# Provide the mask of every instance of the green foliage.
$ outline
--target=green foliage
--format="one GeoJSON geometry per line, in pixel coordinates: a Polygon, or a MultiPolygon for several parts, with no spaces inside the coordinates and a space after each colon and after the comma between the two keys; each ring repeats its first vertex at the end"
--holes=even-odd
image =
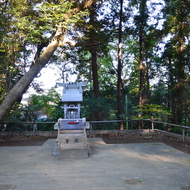
{"type": "Polygon", "coordinates": [[[152,94],[151,103],[156,104],[167,107],[168,105],[168,88],[165,83],[161,80],[159,82],[152,86],[152,94]]]}
{"type": "Polygon", "coordinates": [[[30,96],[30,100],[29,105],[33,107],[35,110],[35,112],[40,112],[40,115],[46,115],[48,119],[55,119],[55,120],[59,118],[60,116],[60,112],[59,105],[60,99],[59,94],[55,91],[56,90],[52,88],[45,94],[38,95],[34,94],[30,96]]]}
{"type": "Polygon", "coordinates": [[[28,105],[23,105],[15,107],[11,113],[9,114],[9,118],[7,118],[8,120],[15,121],[35,121],[41,116],[46,115],[48,120],[49,119],[56,121],[56,120],[61,117],[61,110],[63,116],[63,112],[60,107],[60,97],[58,93],[52,88],[53,89],[50,89],[45,93],[37,95],[38,94],[33,94],[28,98],[30,99],[28,103],[28,105]]]}
{"type": "Polygon", "coordinates": [[[110,120],[115,119],[115,110],[113,108],[111,103],[109,99],[104,97],[94,98],[96,97],[90,96],[92,97],[85,98],[83,104],[84,108],[82,110],[82,116],[84,116],[88,119],[86,120],[93,121],[110,120]]]}
{"type": "Polygon", "coordinates": [[[18,29],[19,35],[22,35],[24,39],[22,40],[25,40],[30,43],[35,44],[42,41],[49,41],[49,34],[53,34],[57,28],[57,27],[61,27],[63,29],[68,29],[82,17],[88,13],[84,11],[81,11],[77,13],[70,17],[69,14],[74,12],[73,8],[75,3],[74,1],[68,1],[62,0],[58,2],[54,2],[44,1],[41,3],[35,2],[37,3],[32,4],[29,2],[20,3],[14,4],[12,11],[14,15],[13,25],[18,29]]]}
{"type": "Polygon", "coordinates": [[[26,57],[22,54],[24,51],[24,55],[28,55],[22,40],[22,36],[19,36],[19,34],[18,30],[13,23],[16,18],[16,16],[14,16],[14,13],[12,5],[10,1],[5,1],[0,3],[0,56],[0,98],[0,102],[2,102],[7,94],[10,90],[18,81],[23,75],[24,71],[25,64],[20,64],[21,59],[26,61],[25,58],[26,57]]]}
{"type": "MultiPolygon", "coordinates": [[[[63,110],[61,109],[60,100],[60,95],[53,88],[51,89],[50,89],[46,92],[42,94],[36,95],[38,94],[33,94],[30,96],[30,100],[28,105],[15,105],[12,110],[9,114],[6,119],[8,121],[12,121],[12,123],[8,124],[7,129],[8,130],[16,130],[20,131],[25,130],[33,130],[33,124],[24,124],[14,123],[17,122],[28,121],[32,122],[39,121],[45,122],[50,121],[57,121],[58,119],[59,118],[63,117],[63,110]],[[46,116],[45,118],[43,117],[46,116]]],[[[53,130],[53,124],[42,123],[37,125],[37,130],[53,130]]]]}
{"type": "MultiPolygon", "coordinates": [[[[101,95],[99,98],[95,98],[92,92],[93,91],[85,91],[84,94],[84,100],[81,104],[85,107],[81,109],[81,115],[82,117],[86,117],[87,121],[103,121],[116,120],[117,116],[116,117],[117,111],[117,104],[115,94],[115,89],[113,88],[105,89],[107,90],[101,91],[101,95]]],[[[100,130],[104,130],[119,129],[119,127],[117,123],[103,123],[99,124],[93,124],[93,129],[100,130]]]]}
{"type": "MultiPolygon", "coordinates": [[[[39,123],[37,125],[37,130],[40,131],[54,131],[54,125],[50,123],[39,123]]],[[[45,122],[49,121],[47,120],[45,120],[45,122]]],[[[42,120],[41,120],[42,122],[44,121],[42,120]]]]}
{"type": "Polygon", "coordinates": [[[187,129],[185,133],[187,137],[190,137],[190,129],[187,129]]]}
{"type": "Polygon", "coordinates": [[[14,121],[12,122],[16,121],[17,122],[18,120],[19,122],[22,116],[22,110],[23,112],[22,105],[21,107],[18,103],[16,104],[12,107],[12,110],[8,113],[10,114],[7,114],[6,120],[9,121],[14,121]]]}
{"type": "Polygon", "coordinates": [[[181,136],[182,132],[182,128],[177,127],[173,126],[170,128],[170,131],[173,133],[180,134],[181,136]]]}
{"type": "Polygon", "coordinates": [[[138,118],[139,119],[150,119],[152,116],[155,120],[156,119],[160,121],[167,121],[169,116],[170,116],[170,110],[169,110],[166,108],[162,106],[155,104],[145,104],[141,106],[138,106],[137,109],[138,111],[142,117],[138,118]]]}
{"type": "Polygon", "coordinates": [[[82,12],[82,11],[76,14],[70,18],[68,20],[68,14],[69,14],[74,11],[73,8],[75,4],[75,2],[73,1],[67,1],[63,0],[58,3],[58,4],[51,2],[45,2],[39,7],[40,15],[40,19],[38,19],[42,22],[52,24],[54,27],[55,25],[55,24],[63,26],[65,28],[69,28],[69,26],[76,22],[83,16],[87,15],[87,12],[85,11],[82,12]]]}

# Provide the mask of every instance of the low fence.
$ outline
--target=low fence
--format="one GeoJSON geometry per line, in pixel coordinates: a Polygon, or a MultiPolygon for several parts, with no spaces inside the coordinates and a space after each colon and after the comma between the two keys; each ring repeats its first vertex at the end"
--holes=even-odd
{"type": "Polygon", "coordinates": [[[182,134],[181,134],[184,142],[185,140],[186,132],[185,134],[186,130],[190,130],[190,127],[187,126],[174,124],[165,122],[157,121],[156,121],[152,119],[150,121],[152,124],[152,129],[156,128],[155,127],[155,123],[162,124],[164,128],[166,125],[167,129],[169,125],[170,128],[172,126],[177,127],[181,129],[182,129],[182,134]]]}
{"type": "Polygon", "coordinates": [[[55,138],[57,137],[57,133],[59,132],[55,131],[34,131],[36,132],[32,131],[0,131],[0,136],[16,135],[21,135],[32,136],[36,135],[37,136],[41,136],[55,138]]]}
{"type": "MultiPolygon", "coordinates": [[[[190,127],[187,126],[174,124],[165,122],[157,121],[152,118],[153,119],[149,119],[133,120],[121,120],[105,121],[92,121],[88,122],[90,123],[90,129],[92,134],[93,132],[92,133],[93,129],[93,125],[91,124],[107,123],[119,123],[124,122],[122,123],[135,122],[133,121],[137,122],[139,121],[144,122],[142,121],[146,122],[150,122],[151,124],[151,129],[153,130],[157,130],[158,132],[158,129],[155,128],[155,124],[162,124],[164,129],[164,131],[162,130],[159,130],[161,132],[167,131],[169,125],[170,127],[172,126],[177,127],[181,129],[182,129],[182,134],[175,134],[177,135],[172,134],[172,136],[180,137],[179,136],[179,135],[183,135],[182,136],[183,141],[185,141],[186,134],[186,130],[189,130],[190,133],[190,127]]],[[[166,132],[164,133],[168,135],[172,133],[169,132],[166,132]]],[[[129,131],[129,129],[125,129],[127,130],[123,130],[125,131],[129,131]]]]}
{"type": "MultiPolygon", "coordinates": [[[[108,132],[112,131],[113,132],[126,132],[130,130],[134,130],[133,128],[129,129],[129,122],[140,122],[138,121],[144,122],[148,122],[150,125],[151,126],[147,128],[153,130],[159,130],[154,126],[157,124],[161,124],[163,127],[164,131],[167,131],[168,127],[176,127],[180,129],[181,129],[182,133],[177,135],[182,135],[182,138],[184,142],[185,140],[186,134],[188,134],[190,133],[190,127],[187,126],[174,124],[160,121],[154,120],[153,118],[151,119],[132,120],[120,120],[102,121],[89,121],[90,127],[88,134],[94,134],[95,130],[97,134],[97,132],[100,132],[100,130],[96,130],[96,129],[94,126],[94,124],[99,124],[104,125],[107,123],[120,123],[122,122],[126,124],[126,130],[120,131],[122,130],[102,130],[101,128],[101,131],[108,132]],[[188,130],[188,133],[187,132],[188,130]]],[[[21,122],[5,121],[4,123],[5,125],[9,123],[17,123],[28,124],[32,125],[32,131],[26,131],[28,130],[22,131],[14,131],[14,133],[15,134],[37,135],[44,136],[56,136],[58,132],[54,131],[40,131],[36,130],[38,124],[51,124],[52,126],[57,122],[21,122]]],[[[6,131],[0,131],[0,135],[5,135],[9,133],[11,132],[4,130],[6,131]]],[[[12,134],[13,132],[13,131],[11,131],[12,134]]],[[[161,130],[162,131],[163,133],[163,130],[161,130]]],[[[146,130],[145,128],[144,130],[146,130]]],[[[168,132],[167,134],[169,134],[168,132]]]]}
{"type": "Polygon", "coordinates": [[[24,132],[22,131],[29,132],[30,130],[30,134],[32,132],[33,134],[37,132],[35,131],[53,131],[54,129],[54,124],[57,122],[43,121],[45,122],[39,121],[33,121],[35,122],[29,121],[22,121],[24,122],[17,121],[19,122],[15,121],[5,121],[3,122],[4,124],[4,129],[1,131],[15,131],[24,132]],[[39,126],[42,125],[47,125],[45,126],[49,125],[51,126],[50,130],[47,130],[47,127],[43,129],[44,128],[39,126]],[[16,126],[17,127],[12,127],[12,126],[16,126]]]}

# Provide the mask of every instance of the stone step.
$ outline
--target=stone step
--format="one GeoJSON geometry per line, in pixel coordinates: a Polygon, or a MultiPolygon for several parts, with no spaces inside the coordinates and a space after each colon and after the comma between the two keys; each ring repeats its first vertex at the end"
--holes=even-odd
{"type": "Polygon", "coordinates": [[[87,159],[88,157],[88,149],[86,148],[84,149],[69,149],[63,150],[58,152],[57,159],[87,159]]]}

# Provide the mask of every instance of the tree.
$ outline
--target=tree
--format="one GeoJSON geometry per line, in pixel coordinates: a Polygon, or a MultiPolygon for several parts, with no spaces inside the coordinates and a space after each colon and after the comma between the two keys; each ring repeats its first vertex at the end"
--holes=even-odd
{"type": "Polygon", "coordinates": [[[86,77],[92,85],[93,87],[94,96],[97,98],[100,96],[100,91],[101,89],[99,79],[101,78],[99,69],[102,65],[101,61],[103,57],[103,54],[106,54],[106,51],[104,47],[106,46],[109,40],[109,36],[107,34],[107,24],[104,17],[103,18],[101,17],[105,14],[102,9],[104,5],[101,1],[99,2],[93,3],[89,10],[89,15],[86,19],[86,23],[84,23],[84,26],[81,31],[84,35],[86,39],[83,39],[83,43],[82,48],[78,50],[80,51],[77,53],[81,56],[80,57],[78,68],[80,68],[81,74],[84,70],[88,69],[88,77],[86,77]],[[84,65],[85,63],[86,67],[84,69],[84,65]],[[87,66],[88,62],[91,63],[87,66]]]}
{"type": "MultiPolygon", "coordinates": [[[[118,116],[119,120],[122,120],[123,118],[123,111],[122,94],[122,66],[123,68],[122,63],[122,26],[123,18],[122,20],[123,16],[123,0],[120,0],[120,4],[119,21],[119,27],[118,31],[119,29],[118,38],[118,59],[117,76],[117,93],[118,109],[118,116]]],[[[120,130],[123,130],[123,123],[120,123],[120,130]]]]}
{"type": "MultiPolygon", "coordinates": [[[[53,36],[53,39],[50,41],[48,45],[44,51],[39,57],[39,58],[35,60],[35,64],[32,65],[30,69],[17,83],[10,91],[0,106],[0,120],[2,121],[5,116],[14,104],[18,97],[22,94],[23,94],[30,84],[40,71],[48,62],[53,55],[57,48],[67,42],[65,39],[66,34],[68,25],[71,24],[71,20],[74,16],[77,17],[81,11],[82,11],[88,7],[93,3],[93,0],[85,0],[80,3],[78,3],[74,1],[60,1],[56,4],[57,3],[52,3],[44,2],[42,5],[41,13],[46,13],[46,14],[40,17],[41,21],[45,22],[45,24],[47,24],[46,22],[51,22],[53,23],[53,27],[55,27],[55,22],[57,26],[57,28],[56,32],[53,36]]],[[[25,29],[26,29],[26,24],[29,24],[32,19],[31,16],[26,18],[24,16],[20,19],[25,19],[23,23],[22,22],[18,23],[25,29]]],[[[41,29],[41,25],[37,25],[41,23],[39,21],[36,26],[40,29],[41,29]]],[[[30,30],[30,35],[35,36],[35,32],[34,30],[32,34],[30,30]]],[[[41,34],[41,31],[38,30],[37,35],[41,34]]],[[[48,28],[49,30],[49,25],[48,28]]],[[[43,29],[44,31],[44,26],[43,29]]]]}
{"type": "MultiPolygon", "coordinates": [[[[91,55],[91,64],[92,72],[93,86],[94,94],[97,99],[100,95],[99,88],[98,73],[97,56],[97,45],[93,46],[92,45],[89,49],[89,51],[91,55]]],[[[89,34],[89,38],[92,44],[95,43],[96,43],[96,30],[98,29],[95,29],[95,23],[96,13],[96,9],[95,5],[97,4],[93,4],[91,8],[90,15],[90,19],[89,23],[90,23],[92,27],[90,27],[89,32],[90,32],[89,34]]]]}
{"type": "MultiPolygon", "coordinates": [[[[24,45],[19,43],[19,39],[17,34],[15,30],[12,29],[11,21],[12,15],[10,11],[11,7],[8,1],[6,1],[0,3],[0,53],[0,79],[1,77],[0,84],[0,96],[1,94],[0,102],[2,102],[4,98],[12,87],[13,87],[18,80],[23,76],[23,72],[24,64],[22,65],[19,64],[22,55],[21,52],[25,52],[26,53],[24,45]]],[[[20,96],[17,100],[19,103],[21,100],[20,96]]]]}
{"type": "Polygon", "coordinates": [[[53,88],[44,93],[39,95],[35,94],[32,94],[30,97],[29,106],[34,108],[35,113],[40,112],[42,113],[39,115],[46,115],[48,119],[52,119],[56,120],[60,117],[63,117],[63,111],[62,109],[62,113],[60,116],[59,113],[60,111],[57,110],[57,108],[61,99],[59,96],[59,95],[53,88]],[[57,115],[59,115],[59,117],[54,117],[57,115]],[[58,111],[58,113],[55,112],[58,111]]]}
{"type": "MultiPolygon", "coordinates": [[[[146,0],[142,0],[140,3],[139,8],[139,15],[135,18],[138,31],[139,45],[139,103],[138,103],[141,108],[148,100],[147,88],[148,86],[146,82],[147,78],[147,68],[145,65],[145,55],[144,57],[145,51],[145,45],[146,31],[148,15],[147,10],[146,0]]],[[[141,124],[139,121],[138,126],[139,130],[141,128],[141,124]]],[[[139,114],[139,118],[141,115],[142,114],[139,114]]]]}
{"type": "Polygon", "coordinates": [[[166,44],[166,49],[163,55],[165,57],[168,59],[168,67],[173,70],[170,74],[170,81],[169,81],[171,93],[171,105],[172,113],[171,122],[174,123],[181,124],[183,120],[183,115],[184,111],[183,110],[185,97],[184,97],[186,78],[186,65],[188,65],[188,52],[187,52],[189,32],[188,24],[189,20],[188,1],[183,1],[179,0],[174,2],[169,0],[167,0],[165,9],[164,13],[166,20],[164,24],[164,28],[170,35],[170,43],[166,44]]]}

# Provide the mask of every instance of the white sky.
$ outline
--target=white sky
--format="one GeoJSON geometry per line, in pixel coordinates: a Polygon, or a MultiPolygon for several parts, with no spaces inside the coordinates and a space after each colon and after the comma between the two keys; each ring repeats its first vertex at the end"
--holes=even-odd
{"type": "MultiPolygon", "coordinates": [[[[60,76],[56,74],[56,70],[54,69],[52,69],[48,67],[47,68],[43,68],[41,71],[41,76],[38,78],[34,78],[36,79],[32,80],[40,84],[44,90],[51,89],[49,88],[55,87],[56,83],[56,81],[59,77],[60,76]]],[[[23,98],[28,98],[30,94],[36,94],[36,92],[31,86],[23,96],[23,98]]]]}
{"type": "Polygon", "coordinates": [[[53,69],[46,67],[48,68],[43,68],[41,71],[41,76],[39,78],[35,78],[35,81],[37,81],[41,83],[45,89],[50,89],[50,88],[55,86],[56,85],[56,81],[59,77],[59,76],[58,72],[59,73],[58,69],[53,69]]]}
{"type": "MultiPolygon", "coordinates": [[[[46,90],[50,89],[55,87],[57,82],[63,82],[62,79],[58,80],[60,78],[60,74],[61,72],[58,68],[58,66],[54,66],[52,65],[42,69],[40,73],[41,73],[41,76],[39,78],[35,78],[34,81],[40,84],[43,89],[46,90]]],[[[27,92],[23,96],[23,98],[27,98],[30,94],[36,94],[36,91],[31,87],[30,87],[27,92]]],[[[73,75],[69,76],[69,82],[75,82],[77,76],[73,75]]],[[[56,90],[60,92],[61,91],[60,87],[56,89],[56,90]]]]}

